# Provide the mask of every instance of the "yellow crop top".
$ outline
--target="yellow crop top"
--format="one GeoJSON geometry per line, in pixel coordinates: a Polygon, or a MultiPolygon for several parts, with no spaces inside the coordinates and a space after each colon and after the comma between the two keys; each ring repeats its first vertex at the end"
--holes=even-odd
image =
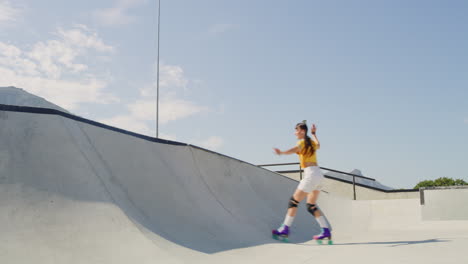
{"type": "Polygon", "coordinates": [[[306,154],[304,149],[305,145],[305,141],[303,140],[301,140],[297,142],[297,147],[299,147],[299,151],[296,153],[299,155],[300,163],[301,168],[305,168],[305,164],[310,162],[313,163],[317,163],[317,144],[312,140],[311,139],[312,146],[313,146],[315,150],[313,154],[312,155],[308,154],[306,154]]]}

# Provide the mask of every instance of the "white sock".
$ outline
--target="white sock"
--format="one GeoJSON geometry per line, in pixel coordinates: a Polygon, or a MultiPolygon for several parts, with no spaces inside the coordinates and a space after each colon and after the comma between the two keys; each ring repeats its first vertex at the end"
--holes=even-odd
{"type": "Polygon", "coordinates": [[[321,217],[316,218],[316,220],[319,224],[321,228],[329,228],[328,224],[324,216],[319,216],[321,217]]]}
{"type": "Polygon", "coordinates": [[[284,230],[284,226],[292,227],[291,226],[294,220],[294,217],[292,217],[287,214],[284,221],[283,225],[277,230],[280,232],[282,232],[284,230]]]}
{"type": "Polygon", "coordinates": [[[291,227],[292,224],[294,220],[294,217],[287,215],[286,216],[284,221],[284,225],[288,225],[286,226],[291,227]]]}

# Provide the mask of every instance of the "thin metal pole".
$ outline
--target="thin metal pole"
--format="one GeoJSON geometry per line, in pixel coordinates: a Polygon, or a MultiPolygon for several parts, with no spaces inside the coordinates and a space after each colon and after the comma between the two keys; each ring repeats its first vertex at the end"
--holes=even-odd
{"type": "Polygon", "coordinates": [[[156,101],[156,138],[159,138],[159,67],[160,46],[160,14],[161,4],[161,0],[158,0],[158,35],[157,42],[158,40],[157,50],[157,82],[156,101]]]}
{"type": "Polygon", "coordinates": [[[299,166],[300,176],[300,180],[302,180],[302,170],[301,166],[299,166]]]}
{"type": "Polygon", "coordinates": [[[425,188],[424,187],[419,189],[420,193],[420,205],[425,205],[425,199],[424,192],[425,188]]]}
{"type": "Polygon", "coordinates": [[[354,200],[356,200],[356,185],[355,176],[353,176],[353,188],[354,200]]]}

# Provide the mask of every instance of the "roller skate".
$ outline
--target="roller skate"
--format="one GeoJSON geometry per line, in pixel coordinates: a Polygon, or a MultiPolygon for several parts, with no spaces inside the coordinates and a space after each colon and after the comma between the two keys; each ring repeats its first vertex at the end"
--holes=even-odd
{"type": "Polygon", "coordinates": [[[272,230],[272,235],[273,239],[281,241],[286,243],[289,242],[288,235],[289,237],[289,227],[286,225],[282,225],[279,229],[275,230],[272,230]],[[279,231],[280,230],[282,231],[279,231]]]}
{"type": "Polygon", "coordinates": [[[323,240],[326,239],[328,240],[328,245],[332,245],[333,244],[332,237],[331,233],[329,228],[323,228],[321,233],[320,234],[313,237],[313,238],[317,243],[321,245],[323,244],[323,240]]]}

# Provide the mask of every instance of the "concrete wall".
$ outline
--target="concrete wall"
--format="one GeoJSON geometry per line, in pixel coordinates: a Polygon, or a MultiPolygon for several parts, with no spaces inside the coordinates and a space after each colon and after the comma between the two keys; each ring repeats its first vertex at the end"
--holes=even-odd
{"type": "Polygon", "coordinates": [[[392,200],[370,200],[352,201],[352,210],[353,228],[360,230],[402,230],[409,229],[420,224],[421,222],[420,206],[419,199],[396,199],[392,200]]]}
{"type": "MultiPolygon", "coordinates": [[[[359,186],[356,186],[356,196],[357,200],[374,200],[397,199],[414,199],[419,198],[419,192],[385,192],[359,186]]],[[[331,193],[334,195],[350,199],[353,199],[353,186],[352,184],[328,178],[325,178],[323,185],[324,186],[323,191],[331,193]]],[[[283,173],[283,175],[296,180],[299,180],[300,176],[299,173],[283,173]]]]}
{"type": "Polygon", "coordinates": [[[424,190],[424,205],[421,206],[421,211],[423,220],[468,220],[468,187],[460,187],[456,188],[446,188],[428,189],[424,190]]]}

